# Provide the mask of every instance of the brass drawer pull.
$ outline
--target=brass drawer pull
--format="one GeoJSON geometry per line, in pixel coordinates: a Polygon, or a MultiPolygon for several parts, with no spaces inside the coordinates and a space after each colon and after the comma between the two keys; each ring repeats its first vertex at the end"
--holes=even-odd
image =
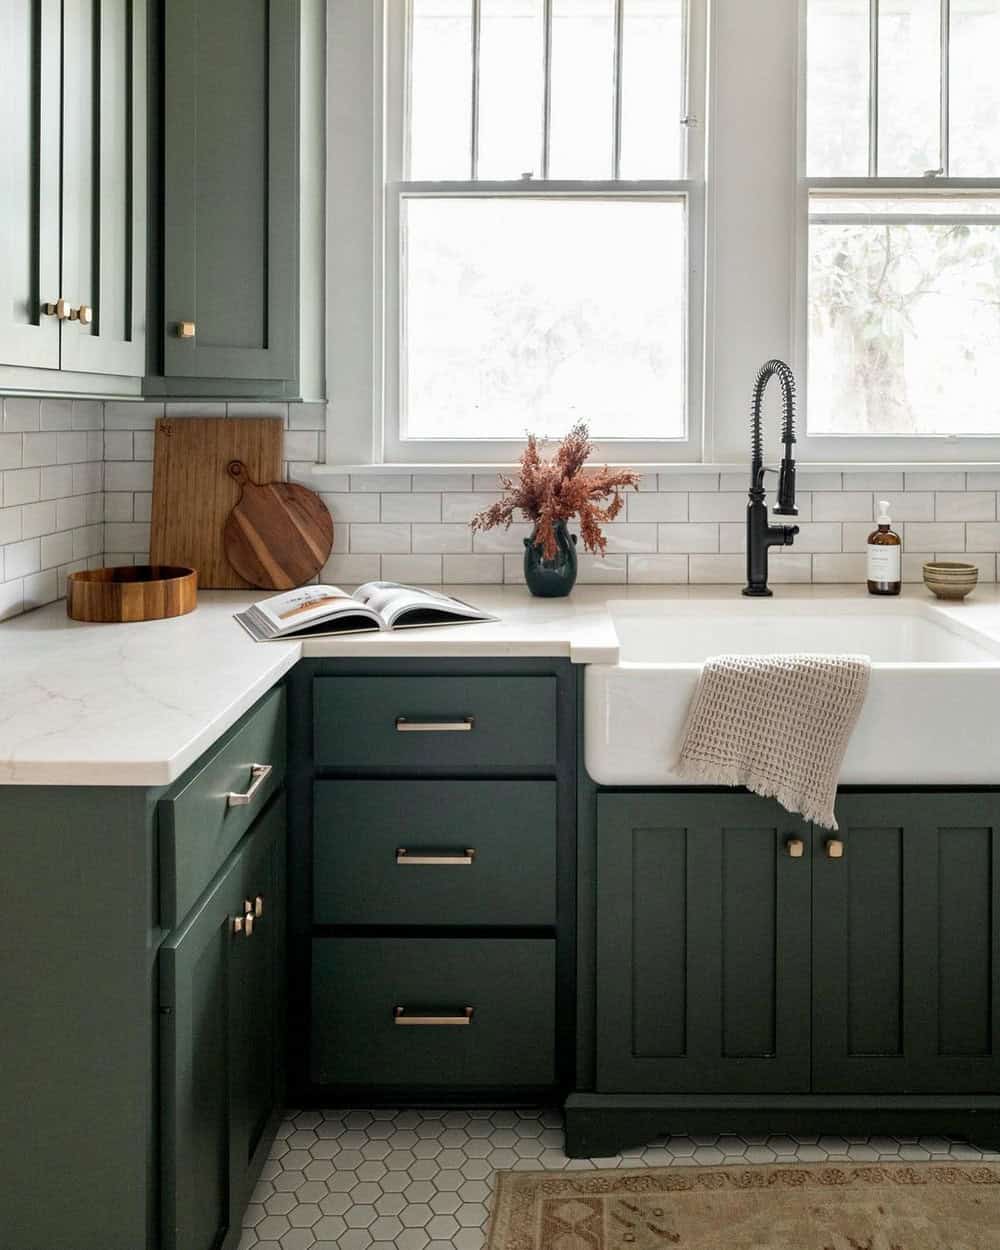
{"type": "Polygon", "coordinates": [[[239,936],[252,937],[254,926],[254,917],[252,913],[248,911],[244,915],[233,918],[232,927],[233,934],[239,936]]]}
{"type": "Polygon", "coordinates": [[[402,1026],[466,1026],[471,1024],[474,1012],[474,1007],[466,1007],[461,1014],[451,1015],[408,1014],[408,1009],[402,1006],[395,1006],[394,1011],[394,1024],[402,1026]]]}
{"type": "Polygon", "coordinates": [[[395,861],[397,865],[452,866],[468,866],[473,864],[476,852],[474,848],[467,849],[463,852],[443,852],[439,853],[427,852],[413,852],[403,847],[398,847],[395,853],[395,861]]]}
{"type": "Polygon", "coordinates": [[[397,732],[429,733],[450,732],[468,732],[474,728],[474,717],[467,716],[459,720],[447,721],[414,721],[402,716],[396,718],[395,725],[397,732]]]}
{"type": "Polygon", "coordinates": [[[831,859],[838,859],[843,858],[845,850],[844,842],[838,839],[830,839],[826,841],[825,846],[827,857],[831,859]]]}
{"type": "Polygon", "coordinates": [[[230,792],[226,795],[228,807],[244,806],[250,804],[256,796],[273,770],[273,766],[269,764],[251,764],[251,784],[245,792],[230,792]]]}
{"type": "Polygon", "coordinates": [[[196,332],[196,324],[194,321],[182,320],[177,323],[175,331],[177,337],[184,340],[190,340],[195,338],[196,332]]]}
{"type": "Polygon", "coordinates": [[[244,914],[258,919],[262,917],[264,908],[264,901],[262,895],[256,895],[253,901],[246,899],[243,905],[244,914]]]}

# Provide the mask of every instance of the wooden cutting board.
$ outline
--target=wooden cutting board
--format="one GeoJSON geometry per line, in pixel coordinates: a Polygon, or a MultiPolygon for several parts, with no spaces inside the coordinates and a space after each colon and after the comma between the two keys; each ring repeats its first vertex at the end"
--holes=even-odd
{"type": "Polygon", "coordinates": [[[242,461],[234,460],[228,467],[228,473],[242,488],[242,496],[225,524],[224,537],[226,555],[233,568],[253,585],[263,589],[286,590],[303,585],[316,575],[328,559],[333,542],[333,522],[329,512],[317,494],[298,484],[283,482],[258,483],[251,480],[242,461]]]}
{"type": "Polygon", "coordinates": [[[249,589],[251,585],[232,568],[226,556],[223,537],[225,524],[240,496],[241,486],[226,471],[230,462],[240,460],[255,481],[269,482],[283,477],[283,423],[280,418],[160,418],[155,431],[150,564],[187,565],[197,570],[199,589],[249,589]]]}

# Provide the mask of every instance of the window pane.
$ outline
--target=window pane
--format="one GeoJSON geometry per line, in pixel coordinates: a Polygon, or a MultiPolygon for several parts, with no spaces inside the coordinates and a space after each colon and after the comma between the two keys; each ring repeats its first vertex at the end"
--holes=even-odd
{"type": "MultiPolygon", "coordinates": [[[[810,238],[810,332],[808,425],[810,434],[911,435],[997,434],[1000,430],[1000,226],[982,213],[968,213],[968,200],[934,199],[932,220],[905,223],[887,215],[901,208],[901,201],[885,201],[886,219],[879,220],[880,203],[869,203],[867,219],[859,214],[838,222],[830,202],[814,201],[810,238]]],[[[1000,205],[996,199],[979,206],[995,212],[1000,205]]],[[[858,204],[838,206],[847,214],[858,204]]]]}
{"type": "Polygon", "coordinates": [[[418,180],[469,179],[471,170],[472,33],[472,0],[412,0],[412,20],[410,58],[410,177],[418,180]]]}
{"type": "Polygon", "coordinates": [[[486,179],[516,179],[529,171],[538,179],[542,176],[541,158],[543,123],[544,28],[542,0],[481,0],[479,138],[479,177],[486,179]]]}
{"type": "Polygon", "coordinates": [[[863,176],[869,173],[869,119],[868,114],[870,45],[869,0],[810,0],[808,11],[808,61],[807,80],[808,139],[807,170],[811,177],[863,176]]]}
{"type": "Polygon", "coordinates": [[[683,41],[684,9],[683,0],[624,0],[622,42],[622,125],[620,175],[626,179],[669,179],[682,177],[682,127],[680,123],[684,110],[684,50],[683,41]]]}
{"type": "Polygon", "coordinates": [[[556,179],[604,179],[612,177],[614,77],[614,0],[552,0],[551,92],[550,107],[550,177],[556,179]]]}
{"type": "Polygon", "coordinates": [[[404,199],[403,358],[401,366],[404,438],[522,439],[526,430],[548,435],[563,434],[575,419],[588,419],[593,435],[603,438],[681,438],[686,428],[685,364],[686,310],[685,210],[683,201],[598,201],[543,198],[404,199]]]}
{"type": "Polygon", "coordinates": [[[881,0],[879,11],[879,96],[878,173],[884,176],[919,176],[941,167],[940,132],[941,0],[881,0]]]}
{"type": "Polygon", "coordinates": [[[951,155],[951,174],[958,177],[989,177],[1000,174],[1000,69],[997,64],[1000,53],[1000,0],[951,0],[951,77],[950,81],[951,155]]]}

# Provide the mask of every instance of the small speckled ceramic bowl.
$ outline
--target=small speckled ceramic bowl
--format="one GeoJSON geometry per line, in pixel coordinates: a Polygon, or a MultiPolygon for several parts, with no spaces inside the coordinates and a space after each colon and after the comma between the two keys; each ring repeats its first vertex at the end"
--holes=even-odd
{"type": "Polygon", "coordinates": [[[937,561],[923,563],[923,579],[926,586],[938,598],[948,600],[960,600],[974,590],[978,582],[979,570],[975,564],[964,562],[937,561]]]}

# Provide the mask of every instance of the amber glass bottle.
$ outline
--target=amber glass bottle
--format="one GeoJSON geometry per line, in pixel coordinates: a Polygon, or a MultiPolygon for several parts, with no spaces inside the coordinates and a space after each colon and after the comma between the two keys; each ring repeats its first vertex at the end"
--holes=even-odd
{"type": "Polygon", "coordinates": [[[879,503],[878,528],[869,535],[867,542],[867,590],[874,595],[899,595],[901,590],[901,538],[891,528],[891,519],[889,515],[889,502],[882,499],[879,503]]]}

